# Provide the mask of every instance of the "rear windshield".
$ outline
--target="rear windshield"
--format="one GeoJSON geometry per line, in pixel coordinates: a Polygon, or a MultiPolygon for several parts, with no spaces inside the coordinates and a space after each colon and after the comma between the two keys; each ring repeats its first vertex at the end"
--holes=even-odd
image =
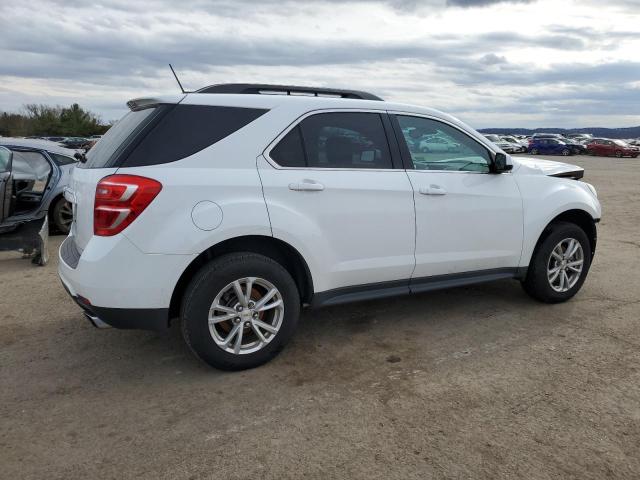
{"type": "Polygon", "coordinates": [[[162,164],[180,160],[214,144],[237,131],[267,112],[263,109],[179,104],[177,105],[161,105],[157,107],[128,113],[102,137],[88,153],[85,168],[128,167],[162,164]]]}
{"type": "Polygon", "coordinates": [[[142,110],[129,112],[107,131],[105,135],[93,146],[86,155],[87,162],[78,166],[86,168],[104,168],[112,165],[115,158],[125,146],[131,141],[135,134],[142,130],[156,112],[156,108],[149,108],[142,110]]]}

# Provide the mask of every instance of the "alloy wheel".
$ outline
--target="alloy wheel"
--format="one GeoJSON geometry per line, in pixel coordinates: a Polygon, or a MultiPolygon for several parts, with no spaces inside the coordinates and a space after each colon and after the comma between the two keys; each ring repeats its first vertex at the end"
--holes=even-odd
{"type": "Polygon", "coordinates": [[[208,320],[210,334],[217,345],[225,351],[236,355],[253,353],[261,349],[274,339],[282,324],[284,316],[284,303],[282,295],[274,285],[265,279],[254,277],[244,277],[230,283],[218,293],[210,307],[208,320]]]}
{"type": "Polygon", "coordinates": [[[574,287],[580,278],[584,267],[584,252],[582,246],[579,241],[573,238],[566,238],[559,242],[552,251],[547,264],[547,278],[552,289],[560,293],[565,292],[574,287]]]}

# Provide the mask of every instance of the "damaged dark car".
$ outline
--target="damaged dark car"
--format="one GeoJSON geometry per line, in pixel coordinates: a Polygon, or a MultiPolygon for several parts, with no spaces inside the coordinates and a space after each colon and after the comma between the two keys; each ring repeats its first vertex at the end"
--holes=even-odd
{"type": "Polygon", "coordinates": [[[62,175],[62,170],[50,157],[28,147],[18,147],[13,150],[0,145],[0,251],[19,250],[26,256],[31,256],[34,264],[45,265],[48,260],[49,213],[48,209],[62,175]]]}

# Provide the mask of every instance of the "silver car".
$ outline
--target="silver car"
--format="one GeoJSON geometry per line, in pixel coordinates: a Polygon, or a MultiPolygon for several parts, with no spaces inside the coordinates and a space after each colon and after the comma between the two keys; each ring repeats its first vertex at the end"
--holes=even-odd
{"type": "Polygon", "coordinates": [[[69,181],[72,170],[78,161],[75,157],[76,151],[62,147],[56,143],[44,140],[0,137],[0,145],[12,151],[11,186],[5,183],[4,188],[11,191],[11,195],[6,192],[5,211],[0,219],[0,231],[33,219],[48,217],[52,229],[64,234],[68,234],[72,221],[72,208],[62,194],[69,181]]]}

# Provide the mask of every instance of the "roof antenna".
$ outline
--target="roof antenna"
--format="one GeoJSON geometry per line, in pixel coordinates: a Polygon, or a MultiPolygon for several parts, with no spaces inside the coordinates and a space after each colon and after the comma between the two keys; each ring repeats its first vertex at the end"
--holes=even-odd
{"type": "Polygon", "coordinates": [[[190,93],[192,92],[189,92],[185,91],[174,69],[170,63],[169,66],[180,88],[183,94],[190,93]]]}

